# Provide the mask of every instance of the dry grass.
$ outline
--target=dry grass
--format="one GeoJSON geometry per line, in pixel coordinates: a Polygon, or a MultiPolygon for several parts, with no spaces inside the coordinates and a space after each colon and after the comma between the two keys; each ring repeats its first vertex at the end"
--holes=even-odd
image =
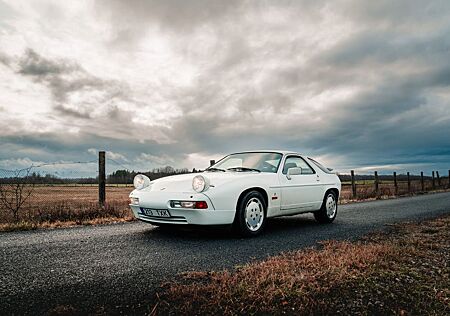
{"type": "MultiPolygon", "coordinates": [[[[108,186],[106,190],[107,201],[104,208],[98,208],[98,188],[94,186],[78,186],[56,185],[54,186],[38,186],[34,188],[32,194],[20,212],[19,221],[15,222],[11,214],[0,205],[0,231],[23,230],[44,227],[62,227],[98,223],[105,223],[132,220],[132,214],[128,204],[128,196],[133,187],[119,186],[108,186]]],[[[357,184],[357,191],[358,199],[352,199],[351,186],[343,184],[339,203],[344,204],[357,201],[363,201],[393,197],[395,191],[392,183],[382,183],[380,187],[380,194],[377,198],[372,184],[357,184]]],[[[398,196],[408,194],[406,183],[399,183],[398,196]]],[[[412,181],[412,192],[420,192],[420,182],[412,181]]],[[[431,190],[431,182],[426,181],[426,190],[431,190]]]]}
{"type": "Polygon", "coordinates": [[[94,186],[39,186],[34,188],[33,193],[27,201],[20,213],[20,219],[17,223],[13,221],[12,215],[0,207],[0,231],[24,230],[29,229],[55,227],[65,227],[75,225],[93,225],[97,224],[132,220],[133,217],[128,205],[129,200],[128,196],[132,189],[129,187],[107,187],[107,200],[104,208],[99,208],[98,203],[98,188],[94,186]]]}
{"type": "Polygon", "coordinates": [[[58,220],[50,222],[51,221],[35,222],[21,221],[17,223],[12,223],[0,224],[0,232],[16,231],[33,230],[40,228],[49,229],[54,228],[71,227],[81,225],[99,225],[116,223],[133,221],[135,218],[131,215],[127,216],[121,217],[110,216],[104,217],[99,217],[91,219],[81,220],[72,220],[60,221],[58,220]]]}
{"type": "Polygon", "coordinates": [[[431,180],[426,180],[424,183],[424,192],[422,189],[420,181],[411,181],[411,186],[409,192],[407,182],[398,182],[397,193],[394,184],[391,182],[383,182],[379,184],[379,193],[377,195],[373,184],[357,184],[356,189],[357,199],[353,198],[351,185],[347,184],[343,184],[340,196],[340,203],[345,204],[356,201],[365,201],[379,199],[384,199],[421,194],[429,192],[444,192],[449,190],[448,185],[448,181],[441,181],[441,186],[437,186],[433,189],[431,180]]]}
{"type": "Polygon", "coordinates": [[[152,313],[161,315],[174,314],[203,315],[221,314],[226,315],[271,314],[320,315],[351,314],[376,315],[393,314],[442,315],[450,313],[450,228],[450,215],[443,218],[419,224],[408,224],[401,226],[396,226],[390,234],[376,234],[358,242],[338,241],[325,242],[318,249],[314,248],[293,252],[270,258],[264,261],[252,263],[232,271],[208,272],[197,272],[184,274],[178,282],[165,284],[157,295],[157,303],[152,309],[152,313]]]}

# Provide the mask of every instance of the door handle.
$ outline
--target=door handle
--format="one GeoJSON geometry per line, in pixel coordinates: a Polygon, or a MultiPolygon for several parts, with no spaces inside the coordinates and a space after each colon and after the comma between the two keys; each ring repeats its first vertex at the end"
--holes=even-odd
{"type": "Polygon", "coordinates": [[[320,178],[318,174],[316,177],[316,181],[320,181],[320,178]]]}

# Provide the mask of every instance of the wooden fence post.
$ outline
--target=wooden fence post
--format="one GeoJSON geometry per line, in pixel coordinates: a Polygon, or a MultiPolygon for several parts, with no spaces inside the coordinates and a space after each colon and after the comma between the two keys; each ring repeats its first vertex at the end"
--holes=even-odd
{"type": "Polygon", "coordinates": [[[378,175],[377,171],[374,171],[374,180],[375,190],[376,196],[378,199],[379,195],[379,186],[378,175]]]}
{"type": "Polygon", "coordinates": [[[397,176],[396,172],[393,172],[394,182],[394,189],[395,195],[398,195],[398,187],[397,180],[397,176]]]}
{"type": "Polygon", "coordinates": [[[432,188],[434,191],[435,187],[435,171],[432,171],[432,188]]]}
{"type": "Polygon", "coordinates": [[[411,193],[411,185],[410,176],[410,172],[407,172],[407,177],[408,189],[408,193],[411,193]]]}
{"type": "Polygon", "coordinates": [[[103,208],[105,204],[106,194],[106,184],[105,157],[105,151],[99,151],[99,174],[98,181],[99,201],[99,208],[103,208]]]}
{"type": "Polygon", "coordinates": [[[438,188],[442,187],[441,186],[441,183],[440,178],[439,171],[436,171],[437,180],[438,188]]]}
{"type": "Polygon", "coordinates": [[[355,177],[354,170],[351,170],[351,179],[352,191],[352,195],[353,199],[356,199],[356,188],[355,177]]]}
{"type": "Polygon", "coordinates": [[[424,175],[422,171],[421,174],[421,191],[424,192],[425,191],[424,188],[424,175]]]}
{"type": "Polygon", "coordinates": [[[210,166],[213,166],[215,164],[215,160],[210,160],[210,166]]]}

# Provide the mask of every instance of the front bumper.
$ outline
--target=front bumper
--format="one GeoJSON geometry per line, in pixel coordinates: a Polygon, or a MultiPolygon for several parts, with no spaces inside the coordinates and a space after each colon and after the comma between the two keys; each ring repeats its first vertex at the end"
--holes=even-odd
{"type": "Polygon", "coordinates": [[[176,224],[181,225],[185,224],[200,225],[225,225],[233,223],[235,215],[235,210],[216,210],[212,201],[204,194],[200,193],[162,192],[152,192],[154,191],[144,192],[134,191],[130,196],[139,198],[139,205],[129,204],[136,218],[146,222],[160,224],[176,224]],[[170,204],[172,200],[183,201],[206,201],[208,205],[208,209],[194,209],[172,208],[170,204]],[[141,210],[141,207],[162,210],[168,210],[171,216],[169,217],[157,217],[144,215],[141,210]]]}

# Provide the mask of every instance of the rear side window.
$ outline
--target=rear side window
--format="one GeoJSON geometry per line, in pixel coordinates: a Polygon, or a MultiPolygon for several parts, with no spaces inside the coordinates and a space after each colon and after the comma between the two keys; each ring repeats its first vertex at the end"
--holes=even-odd
{"type": "Polygon", "coordinates": [[[331,170],[330,170],[315,160],[311,158],[308,157],[308,159],[324,172],[326,173],[333,174],[335,173],[331,170]]]}

